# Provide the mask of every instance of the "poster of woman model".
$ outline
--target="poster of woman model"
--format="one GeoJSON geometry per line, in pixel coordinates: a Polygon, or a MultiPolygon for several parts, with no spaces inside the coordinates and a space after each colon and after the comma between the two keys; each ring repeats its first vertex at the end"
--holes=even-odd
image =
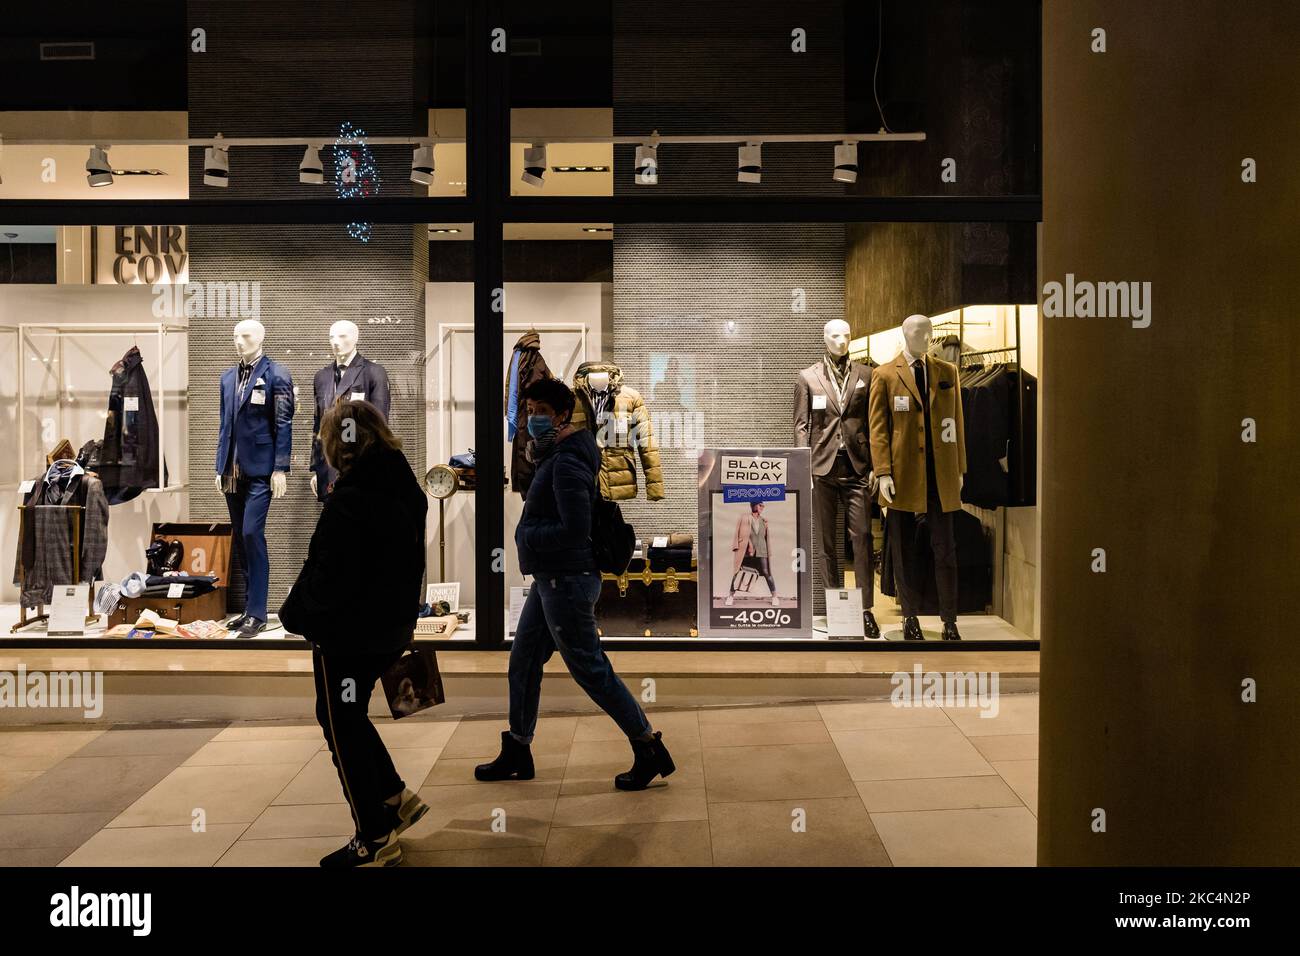
{"type": "Polygon", "coordinates": [[[811,637],[811,585],[808,562],[811,533],[810,454],[806,448],[766,450],[706,449],[699,455],[699,618],[701,636],[811,637]]]}

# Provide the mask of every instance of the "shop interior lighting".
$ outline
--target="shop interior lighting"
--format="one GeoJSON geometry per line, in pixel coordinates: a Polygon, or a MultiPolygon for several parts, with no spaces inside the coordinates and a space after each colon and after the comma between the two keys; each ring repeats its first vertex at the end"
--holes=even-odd
{"type": "Polygon", "coordinates": [[[565,166],[552,166],[551,171],[559,173],[607,172],[609,167],[602,165],[567,165],[565,166]]]}
{"type": "Polygon", "coordinates": [[[843,143],[834,148],[834,158],[833,181],[851,183],[856,182],[858,174],[857,143],[843,143]]]}
{"type": "Polygon", "coordinates": [[[211,145],[205,149],[204,170],[203,181],[205,185],[225,188],[229,185],[229,159],[228,148],[219,132],[211,145]]]}
{"type": "Polygon", "coordinates": [[[113,172],[106,155],[107,147],[97,146],[91,146],[86,164],[88,186],[94,187],[110,186],[113,182],[113,172]]]}
{"type": "Polygon", "coordinates": [[[430,185],[434,183],[435,164],[434,155],[434,147],[431,143],[415,147],[411,167],[410,180],[415,183],[425,185],[430,185]]]}
{"type": "Polygon", "coordinates": [[[535,143],[530,147],[526,147],[524,151],[522,181],[539,189],[544,183],[543,179],[547,164],[545,143],[535,143]]]}
{"type": "Polygon", "coordinates": [[[323,164],[320,156],[319,149],[316,145],[310,144],[306,146],[303,158],[300,162],[299,169],[299,182],[305,184],[323,184],[324,180],[323,164]]]}
{"type": "Polygon", "coordinates": [[[762,170],[761,149],[761,143],[751,142],[738,148],[737,172],[737,181],[743,183],[761,183],[762,170]]]}

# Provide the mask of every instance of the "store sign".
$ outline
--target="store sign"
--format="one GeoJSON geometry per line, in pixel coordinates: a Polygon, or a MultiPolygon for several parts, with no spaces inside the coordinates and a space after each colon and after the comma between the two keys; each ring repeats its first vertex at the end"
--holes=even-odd
{"type": "Polygon", "coordinates": [[[761,501],[781,501],[785,499],[787,460],[783,458],[752,456],[722,456],[720,481],[726,503],[761,501]]]}
{"type": "Polygon", "coordinates": [[[701,637],[812,637],[811,532],[811,453],[809,448],[776,449],[705,449],[700,453],[698,469],[698,624],[701,637]]]}
{"type": "Polygon", "coordinates": [[[98,227],[96,283],[107,284],[174,284],[187,282],[188,272],[187,237],[186,227],[177,225],[157,226],[128,226],[98,227]]]}

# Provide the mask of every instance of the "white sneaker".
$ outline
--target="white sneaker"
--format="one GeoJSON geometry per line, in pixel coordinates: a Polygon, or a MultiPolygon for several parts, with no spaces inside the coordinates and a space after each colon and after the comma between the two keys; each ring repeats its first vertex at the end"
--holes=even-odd
{"type": "Polygon", "coordinates": [[[780,604],[778,596],[773,595],[771,599],[771,605],[774,607],[778,607],[780,604]]]}
{"type": "Polygon", "coordinates": [[[728,595],[724,602],[725,606],[730,607],[734,605],[734,595],[728,595]]]}

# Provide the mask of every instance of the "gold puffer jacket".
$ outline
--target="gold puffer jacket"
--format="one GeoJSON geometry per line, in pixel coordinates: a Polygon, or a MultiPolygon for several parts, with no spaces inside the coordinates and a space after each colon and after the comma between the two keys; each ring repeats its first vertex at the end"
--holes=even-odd
{"type": "Polygon", "coordinates": [[[665,498],[659,451],[653,436],[650,412],[640,394],[622,383],[622,370],[613,363],[589,362],[579,366],[574,378],[574,387],[577,399],[572,421],[575,426],[589,429],[594,435],[603,456],[598,479],[600,493],[605,499],[619,501],[637,497],[638,485],[636,470],[638,456],[644,476],[647,499],[655,501],[665,498]],[[597,398],[589,386],[589,375],[594,372],[608,372],[610,379],[608,405],[601,416],[594,411],[597,398]]]}

